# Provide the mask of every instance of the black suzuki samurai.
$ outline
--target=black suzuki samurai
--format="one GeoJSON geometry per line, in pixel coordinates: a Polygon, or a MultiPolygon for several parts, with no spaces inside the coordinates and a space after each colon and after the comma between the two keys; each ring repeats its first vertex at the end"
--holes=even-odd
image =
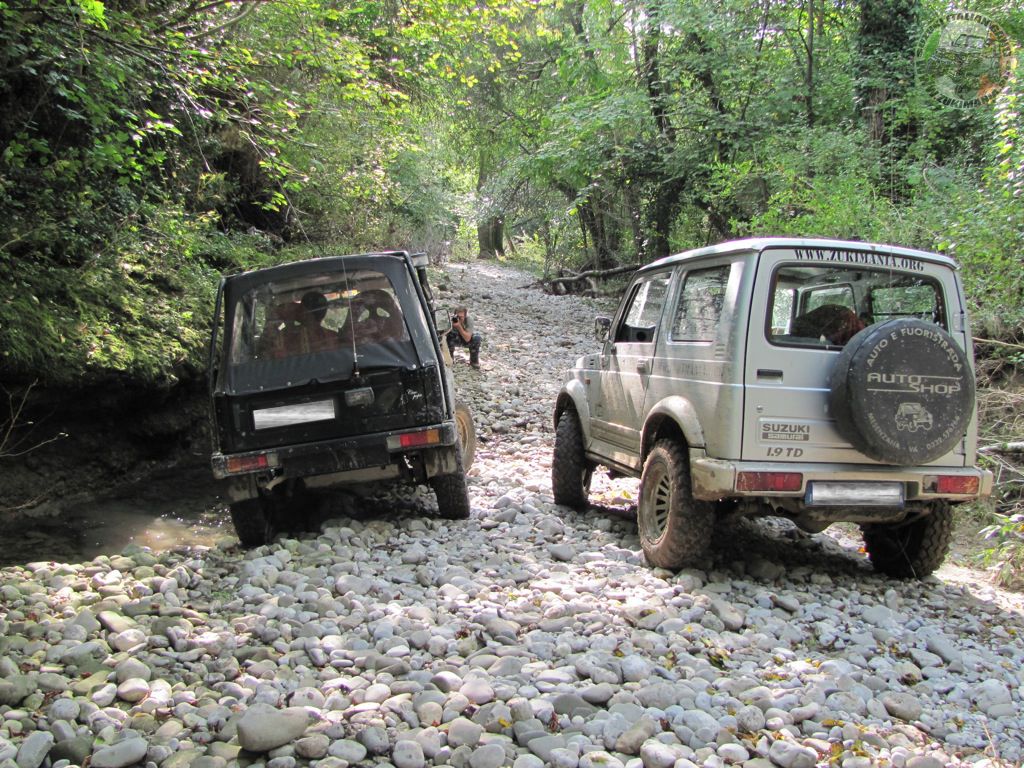
{"type": "Polygon", "coordinates": [[[226,482],[232,520],[243,546],[262,545],[287,522],[290,505],[308,490],[383,482],[428,483],[436,495],[440,516],[450,519],[467,518],[470,511],[464,467],[471,458],[475,439],[469,410],[455,402],[452,379],[438,335],[450,327],[450,311],[435,310],[426,271],[427,257],[399,251],[312,259],[229,276],[222,279],[217,297],[209,365],[214,439],[213,474],[226,482]]]}

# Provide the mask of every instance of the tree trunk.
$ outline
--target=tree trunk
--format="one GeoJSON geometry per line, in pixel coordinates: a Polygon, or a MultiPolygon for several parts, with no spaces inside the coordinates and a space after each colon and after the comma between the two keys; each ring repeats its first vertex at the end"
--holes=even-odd
{"type": "Polygon", "coordinates": [[[878,143],[889,143],[893,134],[893,127],[885,122],[889,104],[902,99],[913,79],[914,56],[918,18],[920,14],[920,0],[864,0],[861,4],[860,23],[857,35],[857,90],[861,115],[869,136],[878,143]]]}
{"type": "Polygon", "coordinates": [[[671,228],[678,212],[681,195],[685,187],[685,181],[680,178],[657,185],[655,195],[650,207],[649,217],[651,230],[646,249],[645,258],[650,259],[656,259],[670,254],[670,240],[671,228]]]}
{"type": "MultiPolygon", "coordinates": [[[[677,139],[676,131],[669,115],[669,95],[666,91],[667,85],[661,74],[660,58],[661,38],[661,7],[659,3],[653,3],[646,7],[647,21],[644,40],[641,46],[641,65],[640,76],[646,92],[650,111],[658,130],[659,160],[664,163],[676,145],[677,139]]],[[[657,258],[669,254],[671,227],[679,210],[681,194],[685,188],[684,179],[676,178],[668,180],[664,179],[655,184],[653,198],[648,207],[649,238],[645,249],[647,258],[657,258]]],[[[663,169],[661,175],[666,175],[663,169]]]]}
{"type": "Polygon", "coordinates": [[[478,259],[493,259],[505,256],[503,242],[504,238],[503,227],[503,220],[499,217],[493,216],[477,224],[477,230],[479,250],[478,259]]]}
{"type": "Polygon", "coordinates": [[[481,147],[478,160],[477,199],[481,208],[480,218],[477,222],[477,231],[479,250],[478,259],[494,259],[504,256],[504,222],[501,208],[494,194],[488,194],[488,183],[493,175],[493,160],[485,148],[481,147]]]}
{"type": "Polygon", "coordinates": [[[595,269],[606,269],[615,265],[618,241],[617,231],[614,226],[608,226],[607,217],[601,209],[589,200],[577,206],[581,221],[591,239],[594,250],[594,257],[591,262],[595,269]]]}
{"type": "Polygon", "coordinates": [[[807,63],[805,76],[806,98],[806,120],[808,128],[813,128],[815,120],[814,106],[815,88],[815,53],[814,49],[815,17],[814,4],[813,0],[807,0],[807,11],[808,17],[806,43],[807,63]]]}

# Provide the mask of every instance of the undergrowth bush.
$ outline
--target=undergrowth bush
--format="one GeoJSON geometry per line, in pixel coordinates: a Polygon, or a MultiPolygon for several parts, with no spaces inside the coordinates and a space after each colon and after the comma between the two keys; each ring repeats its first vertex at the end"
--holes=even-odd
{"type": "Polygon", "coordinates": [[[983,556],[982,563],[993,570],[996,583],[1005,588],[1024,592],[1024,514],[1018,513],[1008,516],[994,518],[995,522],[981,529],[980,534],[986,542],[990,543],[983,556]]]}
{"type": "Polygon", "coordinates": [[[39,380],[41,385],[86,386],[118,377],[136,379],[142,384],[165,386],[204,369],[213,299],[221,273],[267,262],[269,252],[261,238],[249,235],[228,236],[213,230],[207,221],[186,218],[178,211],[154,212],[148,220],[125,223],[115,241],[81,265],[66,265],[47,259],[0,259],[0,279],[14,288],[0,305],[0,378],[7,380],[39,380]]]}

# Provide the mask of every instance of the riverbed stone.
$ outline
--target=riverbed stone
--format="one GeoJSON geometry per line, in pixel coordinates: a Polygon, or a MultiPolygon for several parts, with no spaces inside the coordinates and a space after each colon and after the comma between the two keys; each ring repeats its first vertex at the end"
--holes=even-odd
{"type": "Polygon", "coordinates": [[[423,748],[417,741],[403,740],[397,742],[392,750],[391,761],[398,768],[422,768],[426,765],[426,761],[423,748]]]}
{"type": "Polygon", "coordinates": [[[309,724],[310,718],[304,709],[292,707],[279,710],[267,704],[256,703],[247,709],[238,721],[237,726],[238,740],[243,749],[253,752],[267,752],[295,740],[301,736],[309,724]]]}
{"type": "Polygon", "coordinates": [[[906,692],[888,692],[882,696],[882,702],[888,714],[905,721],[917,720],[922,714],[923,708],[916,696],[906,692]]]}
{"type": "Polygon", "coordinates": [[[327,752],[331,756],[349,764],[357,763],[363,760],[367,754],[367,748],[360,743],[351,739],[340,739],[331,742],[327,752]]]}
{"type": "Polygon", "coordinates": [[[102,747],[93,752],[90,762],[91,768],[124,768],[140,761],[146,756],[148,745],[144,739],[136,737],[124,739],[109,746],[102,747]]]}
{"type": "Polygon", "coordinates": [[[18,768],[39,768],[46,759],[54,744],[54,738],[52,734],[44,731],[33,731],[23,741],[17,751],[16,761],[18,768]]]}
{"type": "Polygon", "coordinates": [[[471,747],[475,747],[479,742],[484,731],[483,727],[464,717],[458,717],[449,724],[447,732],[447,738],[448,744],[454,748],[463,745],[471,747]]]}
{"type": "Polygon", "coordinates": [[[782,768],[813,768],[817,762],[817,752],[812,748],[784,740],[775,740],[769,750],[768,756],[771,761],[782,768]]]}

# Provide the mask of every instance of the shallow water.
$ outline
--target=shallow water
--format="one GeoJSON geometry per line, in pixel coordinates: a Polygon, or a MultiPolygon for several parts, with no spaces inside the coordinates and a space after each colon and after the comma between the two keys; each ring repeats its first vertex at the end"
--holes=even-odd
{"type": "Polygon", "coordinates": [[[207,468],[200,467],[179,471],[167,471],[123,491],[116,496],[84,503],[59,517],[22,519],[16,524],[6,523],[0,531],[0,566],[40,561],[79,562],[90,560],[100,555],[116,555],[132,543],[158,552],[195,545],[211,546],[219,540],[234,535],[226,502],[220,496],[220,489],[207,468]]]}

